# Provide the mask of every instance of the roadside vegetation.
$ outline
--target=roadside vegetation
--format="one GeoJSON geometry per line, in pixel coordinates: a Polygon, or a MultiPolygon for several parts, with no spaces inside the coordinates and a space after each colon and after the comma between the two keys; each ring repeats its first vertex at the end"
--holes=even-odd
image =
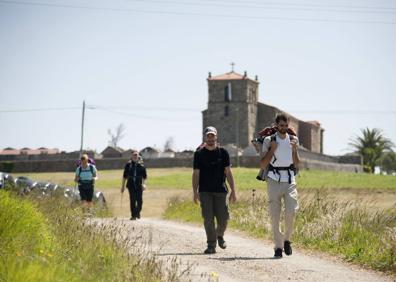
{"type": "MultiPolygon", "coordinates": [[[[303,170],[298,177],[298,186],[300,197],[300,210],[296,220],[296,227],[293,239],[296,246],[322,251],[339,256],[348,261],[374,269],[396,274],[396,221],[395,194],[396,185],[395,176],[360,173],[353,173],[307,170],[303,170]]],[[[233,168],[239,199],[236,205],[231,205],[231,214],[230,227],[243,231],[250,235],[262,238],[271,239],[269,218],[267,209],[266,188],[266,183],[256,180],[257,169],[245,168],[233,168]]],[[[171,189],[191,190],[191,168],[149,169],[148,189],[156,191],[171,189]]],[[[202,223],[199,206],[192,204],[190,198],[175,198],[170,201],[164,218],[198,223],[202,223]]],[[[100,171],[97,187],[106,194],[106,190],[118,192],[122,170],[112,170],[110,171],[100,171]]],[[[36,173],[27,176],[37,179],[50,181],[67,182],[72,178],[72,173],[36,173]]]]}
{"type": "Polygon", "coordinates": [[[71,205],[59,198],[37,197],[37,195],[19,196],[9,191],[0,190],[0,281],[177,281],[177,262],[173,263],[171,267],[166,269],[152,254],[148,254],[141,249],[137,242],[120,238],[118,229],[107,227],[100,227],[83,218],[79,206],[71,205]]]}
{"type": "MultiPolygon", "coordinates": [[[[367,209],[365,203],[358,203],[350,201],[336,201],[327,196],[329,191],[323,193],[323,189],[305,193],[300,199],[300,209],[295,224],[295,231],[292,239],[295,245],[309,249],[317,250],[340,256],[347,261],[374,269],[396,274],[396,208],[379,211],[367,209]]],[[[230,205],[230,218],[229,226],[234,229],[242,231],[252,236],[271,240],[272,236],[270,218],[268,214],[267,196],[263,195],[259,197],[240,199],[236,204],[230,205]]],[[[163,217],[170,220],[178,220],[195,223],[202,223],[199,205],[194,205],[191,200],[172,198],[163,217]]]]}

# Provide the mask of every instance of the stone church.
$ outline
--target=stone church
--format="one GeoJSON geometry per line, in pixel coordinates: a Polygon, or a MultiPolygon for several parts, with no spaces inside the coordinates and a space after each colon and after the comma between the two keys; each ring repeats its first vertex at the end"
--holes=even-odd
{"type": "MultiPolygon", "coordinates": [[[[217,128],[219,135],[219,141],[221,145],[233,144],[243,149],[249,146],[252,140],[260,130],[273,124],[276,114],[284,111],[273,106],[258,102],[259,94],[259,83],[257,75],[254,79],[249,78],[246,72],[242,75],[232,71],[227,73],[215,76],[209,75],[207,79],[208,85],[208,108],[202,112],[203,116],[203,129],[207,126],[213,126],[217,128]]],[[[318,153],[323,153],[323,134],[324,130],[318,121],[303,121],[287,113],[290,118],[290,126],[294,128],[299,138],[301,146],[310,151],[318,153]]]]}

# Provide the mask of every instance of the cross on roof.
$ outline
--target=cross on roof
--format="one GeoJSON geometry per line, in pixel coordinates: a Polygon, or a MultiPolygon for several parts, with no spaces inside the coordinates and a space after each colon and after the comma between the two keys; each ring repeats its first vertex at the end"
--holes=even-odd
{"type": "Polygon", "coordinates": [[[231,64],[232,70],[230,71],[234,72],[234,68],[235,64],[233,61],[231,64]]]}

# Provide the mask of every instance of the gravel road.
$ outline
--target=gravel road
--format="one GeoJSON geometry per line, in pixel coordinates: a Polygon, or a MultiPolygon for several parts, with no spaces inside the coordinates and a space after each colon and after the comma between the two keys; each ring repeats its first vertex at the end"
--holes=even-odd
{"type": "Polygon", "coordinates": [[[161,260],[168,262],[176,257],[180,262],[182,270],[191,267],[189,275],[184,277],[184,280],[201,281],[334,281],[395,281],[394,278],[386,276],[322,256],[310,254],[305,251],[294,247],[292,256],[285,256],[281,259],[274,259],[272,245],[268,242],[250,238],[242,234],[227,231],[225,238],[228,245],[227,250],[217,249],[217,253],[213,255],[204,255],[203,251],[206,246],[206,239],[203,227],[196,226],[157,219],[146,218],[135,221],[131,221],[125,218],[121,219],[95,219],[94,221],[100,224],[115,226],[119,226],[121,235],[130,237],[143,236],[146,240],[145,246],[161,260]]]}

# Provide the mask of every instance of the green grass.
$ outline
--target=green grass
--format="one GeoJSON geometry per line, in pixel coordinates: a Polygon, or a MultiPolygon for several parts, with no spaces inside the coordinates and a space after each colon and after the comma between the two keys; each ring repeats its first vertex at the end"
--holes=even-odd
{"type": "Polygon", "coordinates": [[[0,189],[0,281],[150,281],[177,280],[176,269],[164,270],[163,266],[153,257],[146,254],[129,240],[114,240],[119,230],[109,227],[96,227],[86,223],[81,217],[80,207],[71,206],[55,198],[38,198],[33,194],[29,198],[16,196],[9,192],[0,189]]]}
{"type": "MultiPolygon", "coordinates": [[[[300,199],[300,209],[295,224],[295,230],[292,240],[297,246],[327,252],[341,257],[348,261],[374,269],[396,274],[396,209],[373,211],[366,208],[364,204],[360,205],[349,203],[342,203],[329,199],[321,193],[312,191],[300,199]]],[[[255,200],[254,205],[251,199],[242,199],[230,206],[230,214],[231,218],[229,224],[230,228],[242,231],[254,237],[272,239],[271,227],[267,204],[267,200],[265,196],[255,200]]],[[[202,223],[199,205],[194,205],[191,201],[174,198],[170,201],[164,217],[170,220],[179,220],[190,222],[202,223]]]]}
{"type": "MultiPolygon", "coordinates": [[[[383,190],[392,189],[396,189],[396,177],[388,175],[377,175],[361,173],[334,172],[330,171],[308,170],[302,170],[297,179],[299,188],[325,188],[348,189],[378,189],[383,190]]],[[[148,168],[148,186],[158,188],[187,189],[191,189],[191,180],[192,170],[188,168],[156,169],[152,169],[148,168]]],[[[233,171],[236,185],[239,190],[259,189],[263,189],[266,185],[262,182],[255,179],[259,169],[249,168],[235,168],[233,171]]],[[[98,189],[117,188],[121,186],[122,170],[109,170],[107,171],[99,171],[99,179],[96,186],[98,189]]],[[[31,173],[26,175],[34,179],[52,181],[61,184],[73,186],[73,172],[69,173],[31,173]]]]}

